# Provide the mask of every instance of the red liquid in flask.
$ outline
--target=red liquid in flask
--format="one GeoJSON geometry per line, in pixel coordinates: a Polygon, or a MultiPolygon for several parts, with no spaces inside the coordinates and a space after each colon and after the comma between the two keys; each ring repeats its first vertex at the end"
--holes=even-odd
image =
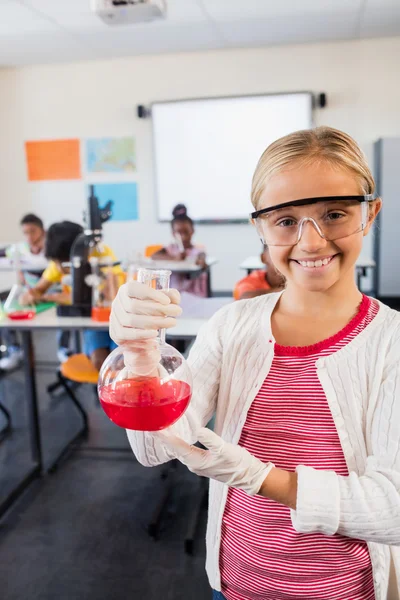
{"type": "Polygon", "coordinates": [[[7,314],[8,318],[12,319],[13,320],[25,320],[32,319],[35,315],[35,311],[31,310],[16,310],[7,314]]]}
{"type": "Polygon", "coordinates": [[[187,408],[191,397],[191,387],[186,383],[179,380],[173,380],[163,383],[157,378],[141,378],[123,380],[114,384],[102,386],[99,390],[99,398],[104,411],[113,422],[121,427],[138,431],[157,431],[165,428],[176,422],[187,408]]]}

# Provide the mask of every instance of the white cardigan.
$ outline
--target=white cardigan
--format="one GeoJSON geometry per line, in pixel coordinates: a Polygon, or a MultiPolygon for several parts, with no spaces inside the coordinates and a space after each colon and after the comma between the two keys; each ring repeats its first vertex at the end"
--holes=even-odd
{"type": "MultiPolygon", "coordinates": [[[[327,535],[338,534],[367,541],[372,562],[376,600],[386,600],[391,553],[399,583],[400,576],[400,545],[400,314],[380,303],[380,310],[371,323],[348,344],[335,353],[317,361],[317,373],[326,395],[339,436],[350,475],[341,476],[332,471],[324,471],[298,465],[297,509],[291,513],[293,527],[300,533],[321,532],[327,535]]],[[[215,412],[215,431],[228,442],[237,443],[250,406],[268,373],[273,359],[274,341],[271,330],[271,315],[280,293],[236,302],[221,309],[202,327],[188,359],[194,378],[193,394],[190,406],[183,417],[174,426],[176,433],[191,443],[195,441],[192,431],[196,422],[205,426],[215,412]]],[[[211,586],[217,590],[221,589],[219,558],[222,519],[228,490],[227,486],[212,480],[210,486],[206,568],[211,586]]],[[[146,467],[166,462],[172,458],[162,444],[149,433],[128,431],[128,439],[138,460],[146,467]]]]}

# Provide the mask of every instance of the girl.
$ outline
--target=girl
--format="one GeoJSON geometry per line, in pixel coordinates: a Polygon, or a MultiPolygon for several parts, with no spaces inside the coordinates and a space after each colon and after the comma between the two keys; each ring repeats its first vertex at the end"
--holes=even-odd
{"type": "MultiPolygon", "coordinates": [[[[231,600],[319,600],[386,600],[392,556],[399,577],[400,513],[400,315],[376,300],[363,295],[355,285],[355,264],[364,239],[381,207],[381,200],[374,197],[375,185],[366,161],[355,141],[343,132],[324,127],[291,134],[269,145],[257,165],[252,184],[253,221],[263,242],[268,244],[272,261],[287,283],[284,291],[237,302],[222,309],[203,327],[188,358],[194,377],[192,403],[184,416],[168,431],[156,434],[128,431],[129,440],[138,459],[145,465],[159,464],[177,456],[194,473],[211,478],[207,540],[207,570],[215,598],[231,600]],[[215,433],[203,428],[215,412],[215,433]],[[191,446],[198,439],[207,449],[191,446]]],[[[161,293],[134,283],[121,289],[115,301],[110,334],[117,343],[142,339],[145,348],[159,327],[172,327],[179,312],[177,292],[161,293]]]]}
{"type": "MultiPolygon", "coordinates": [[[[173,210],[173,218],[171,222],[172,232],[176,242],[158,251],[151,257],[156,260],[183,260],[188,259],[193,261],[203,269],[207,269],[205,250],[192,244],[192,239],[194,232],[194,225],[192,219],[188,216],[186,207],[182,204],[178,204],[173,210]]],[[[171,287],[203,297],[208,297],[208,276],[206,272],[202,272],[198,277],[191,279],[186,274],[174,272],[171,277],[171,287]]]]}

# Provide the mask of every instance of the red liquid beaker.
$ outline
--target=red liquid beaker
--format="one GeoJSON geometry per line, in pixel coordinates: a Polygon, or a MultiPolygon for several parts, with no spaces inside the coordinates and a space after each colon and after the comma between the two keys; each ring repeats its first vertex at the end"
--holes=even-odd
{"type": "Polygon", "coordinates": [[[20,309],[22,310],[17,310],[7,313],[8,318],[12,320],[25,320],[32,319],[35,315],[35,311],[31,310],[26,310],[20,309]]]}
{"type": "MultiPolygon", "coordinates": [[[[124,428],[139,431],[157,431],[170,426],[182,416],[189,404],[192,392],[192,378],[190,370],[183,356],[173,347],[165,343],[165,330],[160,330],[158,338],[139,342],[126,342],[112,352],[104,362],[99,375],[98,393],[101,405],[107,416],[117,425],[124,428]]],[[[145,284],[155,289],[168,290],[170,271],[160,270],[138,269],[138,285],[145,284]]]]}
{"type": "Polygon", "coordinates": [[[163,429],[175,423],[185,411],[190,401],[191,395],[191,388],[187,383],[177,380],[170,380],[165,383],[155,378],[129,379],[117,382],[115,386],[107,385],[99,388],[99,399],[106,414],[114,423],[123,428],[141,431],[155,431],[163,429]]]}

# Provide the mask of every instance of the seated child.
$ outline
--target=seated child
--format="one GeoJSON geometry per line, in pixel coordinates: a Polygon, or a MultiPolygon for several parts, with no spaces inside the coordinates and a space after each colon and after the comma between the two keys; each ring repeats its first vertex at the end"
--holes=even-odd
{"type": "MultiPolygon", "coordinates": [[[[25,293],[21,301],[27,304],[42,301],[51,301],[60,304],[70,304],[72,299],[72,292],[69,279],[70,267],[64,267],[63,263],[69,262],[71,249],[76,237],[82,233],[83,229],[79,224],[67,221],[52,224],[47,233],[45,255],[49,259],[49,263],[38,283],[25,293]],[[56,283],[62,284],[62,291],[54,293],[46,293],[56,283]]],[[[103,362],[111,350],[116,347],[109,336],[108,331],[100,331],[86,330],[83,332],[85,352],[91,359],[95,367],[99,370],[103,362]]],[[[116,258],[111,249],[101,242],[90,252],[90,257],[108,258],[115,262],[116,258]]],[[[114,266],[113,271],[120,285],[123,280],[123,273],[120,266],[114,266]]]]}
{"type": "MultiPolygon", "coordinates": [[[[31,213],[29,213],[22,218],[20,222],[24,241],[6,247],[0,252],[0,256],[7,256],[12,262],[18,256],[25,269],[18,273],[19,281],[22,285],[27,284],[31,286],[36,284],[45,268],[47,263],[44,255],[45,237],[45,233],[43,222],[39,217],[31,213]],[[25,270],[28,263],[32,271],[25,270]]],[[[23,358],[23,352],[19,342],[18,336],[16,331],[12,329],[2,329],[2,346],[6,346],[6,354],[0,360],[0,369],[6,371],[11,370],[17,367],[23,358]]]]}
{"type": "MultiPolygon", "coordinates": [[[[173,210],[173,218],[171,222],[172,233],[176,241],[168,246],[163,248],[151,256],[155,260],[175,260],[179,261],[187,259],[191,260],[203,269],[207,269],[206,255],[203,247],[196,246],[192,244],[192,238],[194,234],[194,225],[192,219],[188,216],[186,207],[182,204],[178,204],[173,210]]],[[[170,287],[206,298],[208,294],[208,276],[206,272],[202,272],[198,277],[191,279],[188,274],[174,273],[171,276],[171,280],[170,287]]]]}
{"type": "Polygon", "coordinates": [[[266,266],[266,270],[255,270],[237,283],[234,289],[233,297],[237,300],[251,298],[265,294],[282,290],[285,284],[283,276],[276,270],[271,260],[267,245],[264,245],[261,255],[261,260],[266,266]]]}

